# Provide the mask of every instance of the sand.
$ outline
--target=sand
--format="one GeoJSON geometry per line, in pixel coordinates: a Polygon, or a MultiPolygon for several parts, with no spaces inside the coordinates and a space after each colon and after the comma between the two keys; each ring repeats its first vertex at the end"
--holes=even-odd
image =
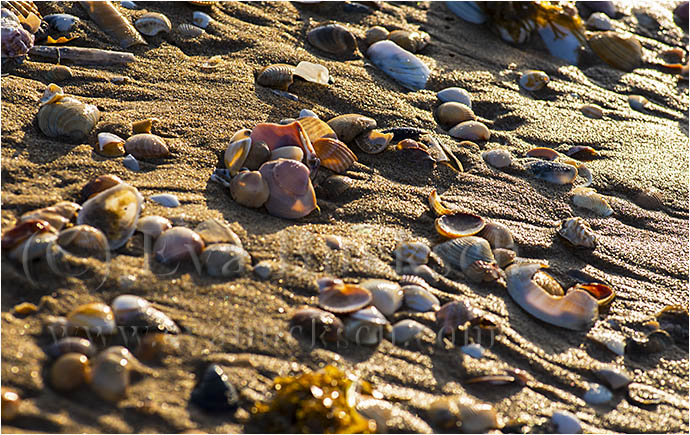
{"type": "MultiPolygon", "coordinates": [[[[502,333],[483,359],[473,359],[456,348],[405,349],[384,341],[375,347],[312,348],[288,334],[288,321],[296,308],[317,303],[315,278],[331,275],[353,282],[369,277],[398,279],[392,254],[397,242],[411,240],[438,243],[426,197],[436,188],[447,205],[505,224],[512,230],[521,257],[549,262],[553,275],[568,286],[567,269],[581,269],[612,284],[618,296],[594,329],[619,330],[628,337],[641,333],[640,323],[668,304],[688,305],[688,82],[648,64],[628,74],[612,69],[589,53],[578,68],[548,55],[538,37],[521,47],[506,45],[485,27],[462,22],[438,2],[384,4],[370,14],[345,11],[344,4],[222,3],[206,10],[217,22],[199,39],[183,40],[174,34],[146,38],[149,45],[130,48],[138,60],[124,67],[72,67],[75,77],[61,84],[66,93],[99,107],[104,115],[87,140],[80,144],[45,137],[38,128],[36,113],[51,64],[27,61],[2,78],[2,227],[9,228],[20,214],[62,200],[78,200],[81,187],[95,176],[111,172],[139,189],[145,197],[158,193],[176,193],[183,205],[170,210],[147,200],[144,215],[160,214],[191,228],[209,217],[226,219],[240,236],[254,263],[269,260],[275,269],[271,278],[263,282],[251,274],[234,280],[210,278],[189,265],[164,276],[159,265],[149,267],[133,239],[108,265],[92,260],[87,277],[58,277],[42,262],[32,266],[30,280],[19,265],[2,256],[2,385],[16,389],[24,399],[21,416],[2,425],[5,432],[242,432],[253,400],[268,400],[272,378],[334,364],[367,380],[389,401],[425,420],[430,402],[444,395],[461,395],[492,403],[504,422],[536,432],[551,432],[550,417],[558,409],[577,413],[586,432],[688,432],[688,349],[674,346],[640,358],[615,355],[587,338],[588,332],[574,332],[550,326],[526,314],[498,284],[474,284],[457,272],[436,284],[441,301],[465,300],[497,317],[502,333]],[[391,151],[373,157],[356,151],[360,160],[345,174],[354,180],[351,189],[334,197],[319,196],[320,213],[292,222],[235,204],[224,188],[208,180],[234,131],[296,115],[307,107],[324,119],[348,112],[375,117],[380,127],[403,126],[427,128],[454,151],[466,169],[461,175],[443,166],[427,172],[391,151]],[[108,302],[123,292],[141,295],[172,316],[187,331],[179,336],[179,347],[150,365],[154,373],[136,378],[126,399],[113,406],[85,387],[68,395],[51,390],[43,372],[48,360],[41,347],[51,342],[41,327],[49,315],[64,315],[78,304],[94,301],[108,302]],[[345,60],[320,53],[306,42],[306,32],[317,23],[336,17],[360,38],[371,25],[427,31],[433,42],[418,55],[433,71],[426,90],[409,93],[361,57],[345,60]],[[565,150],[573,145],[590,145],[603,156],[589,164],[597,191],[608,196],[615,214],[605,219],[572,205],[568,187],[540,182],[514,166],[502,171],[485,166],[480,151],[503,146],[519,157],[535,145],[565,150]],[[91,151],[100,130],[128,136],[130,123],[150,116],[160,119],[153,129],[171,145],[174,158],[141,164],[141,172],[128,171],[120,158],[104,159],[91,151]],[[491,140],[474,145],[460,144],[437,127],[432,114],[438,89],[458,85],[471,92],[474,112],[491,129],[491,140]],[[606,363],[628,371],[635,381],[663,391],[659,406],[640,408],[618,392],[609,404],[593,406],[582,400],[596,369],[606,363]],[[235,414],[207,415],[188,402],[198,374],[211,361],[220,363],[241,392],[240,408],[235,414]],[[296,103],[254,83],[253,73],[272,63],[296,64],[303,60],[325,64],[335,81],[327,87],[297,81],[289,90],[300,98],[296,103]],[[598,235],[595,251],[572,250],[555,236],[559,221],[572,216],[583,216],[598,235]],[[533,379],[524,387],[471,388],[464,380],[477,374],[498,373],[510,368],[525,370],[533,379]],[[552,78],[547,88],[532,94],[520,89],[517,80],[522,69],[542,69],[552,78]],[[632,201],[640,190],[654,187],[663,194],[663,210],[645,210],[632,201]],[[12,314],[12,306],[25,301],[37,303],[47,295],[39,312],[25,317],[12,314]],[[653,104],[645,114],[630,109],[626,97],[631,94],[645,95],[653,104]],[[586,102],[604,107],[603,120],[586,119],[577,109],[586,102]],[[323,239],[328,234],[342,236],[343,249],[330,250],[323,239]],[[223,59],[218,69],[202,70],[199,65],[216,54],[223,59]],[[113,76],[128,76],[127,84],[110,83],[113,76]]],[[[687,46],[688,34],[671,21],[674,3],[656,6],[651,2],[638,5],[621,4],[617,28],[638,34],[648,62],[660,62],[659,53],[666,48],[687,46]]],[[[79,4],[41,4],[41,13],[65,12],[81,17],[72,46],[120,49],[90,21],[79,4]]],[[[174,26],[190,21],[194,5],[150,3],[146,9],[167,14],[174,26]]],[[[433,327],[433,315],[417,316],[419,320],[433,327]]],[[[121,8],[127,17],[142,14],[121,8]]]]}

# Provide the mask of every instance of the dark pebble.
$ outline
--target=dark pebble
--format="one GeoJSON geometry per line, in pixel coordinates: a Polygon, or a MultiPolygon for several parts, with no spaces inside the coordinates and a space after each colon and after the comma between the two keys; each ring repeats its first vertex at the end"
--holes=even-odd
{"type": "Polygon", "coordinates": [[[221,367],[216,364],[212,364],[207,367],[202,378],[192,392],[190,401],[206,411],[213,412],[231,411],[237,408],[239,398],[236,389],[233,384],[229,382],[228,378],[221,367]]]}

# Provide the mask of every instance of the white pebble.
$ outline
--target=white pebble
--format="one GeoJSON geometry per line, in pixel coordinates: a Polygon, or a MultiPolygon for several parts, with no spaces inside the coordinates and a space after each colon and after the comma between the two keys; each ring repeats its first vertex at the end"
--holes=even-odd
{"type": "Polygon", "coordinates": [[[319,119],[319,117],[312,111],[308,109],[302,109],[299,114],[300,119],[301,118],[306,117],[313,117],[319,119]]]}
{"type": "Polygon", "coordinates": [[[330,248],[334,250],[338,250],[342,249],[343,245],[342,244],[342,239],[340,236],[334,235],[326,235],[324,238],[326,245],[330,248]]]}
{"type": "Polygon", "coordinates": [[[133,171],[139,171],[140,167],[138,162],[135,157],[130,154],[129,154],[124,158],[123,163],[123,165],[127,168],[133,171]]]}
{"type": "Polygon", "coordinates": [[[582,429],[580,420],[572,413],[567,411],[555,411],[552,416],[552,422],[556,427],[557,433],[566,434],[574,434],[581,433],[582,429]]]}
{"type": "Polygon", "coordinates": [[[170,194],[156,194],[158,195],[153,195],[149,197],[149,199],[163,206],[172,208],[180,206],[180,203],[176,195],[170,194]]]}

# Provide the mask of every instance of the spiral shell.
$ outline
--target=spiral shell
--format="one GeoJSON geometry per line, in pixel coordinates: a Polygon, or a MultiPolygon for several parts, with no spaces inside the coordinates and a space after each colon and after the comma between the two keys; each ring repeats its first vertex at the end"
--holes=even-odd
{"type": "Polygon", "coordinates": [[[120,13],[110,1],[84,1],[80,3],[85,9],[92,20],[102,29],[116,40],[122,48],[128,48],[134,45],[141,44],[145,45],[147,44],[134,26],[132,26],[128,19],[121,15],[120,13]]]}
{"type": "Polygon", "coordinates": [[[421,32],[402,30],[396,30],[389,33],[388,38],[387,38],[406,50],[416,54],[427,46],[430,40],[430,35],[425,32],[421,32]]]}
{"type": "Polygon", "coordinates": [[[280,159],[267,162],[262,165],[259,171],[269,185],[269,197],[265,205],[269,213],[275,216],[290,219],[296,219],[307,215],[317,208],[315,193],[309,175],[309,169],[303,164],[294,160],[280,159]]]}
{"type": "Polygon", "coordinates": [[[637,38],[633,35],[623,35],[612,31],[596,33],[589,38],[589,44],[591,49],[605,62],[612,67],[625,71],[631,71],[637,67],[642,63],[642,48],[637,38]]]}
{"type": "Polygon", "coordinates": [[[307,33],[307,40],[315,47],[322,51],[333,54],[340,55],[350,55],[355,53],[357,49],[357,43],[355,38],[349,30],[343,26],[338,24],[330,24],[318,27],[312,30],[307,33]]]}
{"type": "Polygon", "coordinates": [[[339,140],[347,144],[351,143],[356,137],[377,127],[377,123],[374,119],[358,114],[343,114],[330,119],[327,123],[333,130],[339,140]]]}
{"type": "Polygon", "coordinates": [[[321,165],[338,173],[342,173],[354,163],[357,159],[356,155],[342,142],[337,139],[323,137],[312,142],[317,155],[321,161],[321,165]]]}
{"type": "Polygon", "coordinates": [[[232,197],[236,202],[246,207],[255,208],[261,207],[268,200],[270,191],[268,184],[259,171],[246,171],[238,174],[231,180],[229,189],[232,197]]]}
{"type": "Polygon", "coordinates": [[[597,193],[594,189],[586,187],[577,187],[572,192],[572,200],[574,205],[593,211],[596,214],[602,217],[606,217],[613,214],[613,210],[603,196],[597,193]]]}
{"type": "Polygon", "coordinates": [[[140,134],[136,134],[127,139],[127,140],[124,144],[125,152],[132,155],[138,159],[147,159],[164,158],[170,156],[170,152],[162,137],[147,133],[142,133],[140,134]]]}
{"type": "Polygon", "coordinates": [[[293,76],[295,68],[294,66],[285,64],[273,64],[262,69],[258,74],[256,78],[257,83],[260,85],[275,89],[286,91],[293,82],[293,76]]]}
{"type": "Polygon", "coordinates": [[[64,136],[74,140],[83,140],[95,126],[100,118],[100,111],[93,105],[83,103],[74,98],[68,97],[63,97],[51,103],[46,104],[41,107],[37,115],[39,126],[41,130],[46,136],[53,137],[59,137],[64,136]]]}
{"type": "Polygon", "coordinates": [[[144,14],[138,19],[135,22],[135,27],[143,34],[149,36],[154,36],[162,32],[167,33],[171,31],[172,27],[170,20],[163,14],[153,12],[149,12],[144,14]]]}
{"type": "Polygon", "coordinates": [[[487,141],[490,137],[490,131],[484,124],[476,121],[465,121],[456,125],[447,132],[453,137],[464,140],[477,141],[487,141]]]}
{"type": "Polygon", "coordinates": [[[18,17],[11,11],[3,7],[2,10],[2,57],[20,57],[25,56],[34,45],[34,35],[23,28],[18,17]]]}

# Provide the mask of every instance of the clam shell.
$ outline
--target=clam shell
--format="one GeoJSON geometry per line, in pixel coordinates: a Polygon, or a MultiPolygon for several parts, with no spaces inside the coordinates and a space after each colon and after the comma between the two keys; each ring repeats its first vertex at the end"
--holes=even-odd
{"type": "Polygon", "coordinates": [[[462,122],[477,119],[471,108],[462,103],[454,102],[447,102],[440,105],[436,110],[436,116],[441,126],[446,127],[452,127],[462,122]]]}
{"type": "Polygon", "coordinates": [[[313,146],[317,155],[321,161],[321,166],[325,167],[332,170],[337,173],[341,173],[348,169],[357,159],[356,155],[348,148],[346,144],[336,139],[326,137],[322,137],[313,141],[313,146]]]}
{"type": "Polygon", "coordinates": [[[447,8],[457,16],[468,22],[476,24],[482,24],[487,21],[488,17],[476,1],[446,1],[445,3],[447,8]]]}
{"type": "Polygon", "coordinates": [[[48,221],[36,219],[27,219],[21,221],[16,225],[2,234],[2,250],[11,249],[16,247],[35,234],[46,233],[56,234],[57,232],[48,221]]]}
{"type": "Polygon", "coordinates": [[[545,72],[536,70],[529,70],[522,73],[521,77],[519,82],[521,87],[529,91],[537,91],[543,89],[548,84],[549,80],[549,76],[545,72]]]}
{"type": "Polygon", "coordinates": [[[601,119],[603,116],[603,110],[600,106],[593,104],[586,104],[582,106],[579,109],[586,117],[594,119],[601,119]]]}
{"type": "Polygon", "coordinates": [[[137,328],[135,332],[163,332],[173,334],[178,334],[180,330],[173,320],[169,318],[166,314],[150,305],[148,301],[138,296],[125,294],[117,297],[111,303],[117,325],[137,328]]]}
{"type": "Polygon", "coordinates": [[[578,187],[572,190],[572,198],[573,204],[579,207],[587,209],[602,217],[606,217],[613,214],[613,210],[603,196],[597,193],[594,189],[586,187],[578,187]]]}
{"type": "Polygon", "coordinates": [[[590,161],[594,159],[600,155],[595,149],[589,146],[583,146],[580,145],[576,146],[572,146],[565,154],[570,157],[574,158],[581,161],[590,161]]]}
{"type": "Polygon", "coordinates": [[[459,329],[463,329],[468,323],[473,321],[481,316],[481,312],[472,306],[466,301],[452,301],[443,305],[436,314],[437,323],[440,328],[439,332],[439,336],[454,335],[459,329]]]}
{"type": "Polygon", "coordinates": [[[364,287],[351,284],[331,287],[326,289],[319,294],[319,306],[328,311],[338,314],[350,313],[358,310],[368,305],[372,302],[372,293],[364,287]]]}
{"type": "Polygon", "coordinates": [[[345,327],[343,323],[338,317],[331,313],[320,309],[308,307],[297,310],[292,317],[290,321],[290,334],[306,339],[313,343],[317,340],[323,340],[334,343],[337,342],[345,327]]]}
{"type": "Polygon", "coordinates": [[[53,137],[67,137],[74,140],[81,140],[85,138],[95,126],[100,118],[100,111],[93,105],[83,103],[71,97],[65,97],[51,103],[43,105],[40,109],[37,115],[39,127],[46,136],[53,137]]]}
{"type": "Polygon", "coordinates": [[[269,198],[269,185],[260,172],[256,171],[246,171],[238,174],[231,180],[229,189],[232,197],[236,202],[246,207],[255,208],[263,206],[269,198]]]}
{"type": "Polygon", "coordinates": [[[203,12],[199,11],[194,11],[192,15],[192,22],[197,26],[202,29],[206,29],[213,20],[209,15],[203,12]]]}
{"type": "Polygon", "coordinates": [[[403,291],[399,284],[391,281],[380,279],[368,279],[361,282],[359,285],[369,291],[372,297],[371,304],[375,306],[380,312],[387,316],[393,315],[402,305],[404,296],[403,291]]]}
{"type": "Polygon", "coordinates": [[[88,256],[104,253],[107,258],[108,246],[108,240],[102,231],[89,225],[78,225],[62,231],[58,234],[57,241],[58,245],[72,254],[88,256]]]}
{"type": "Polygon", "coordinates": [[[349,317],[344,323],[344,336],[350,341],[358,345],[376,346],[383,339],[383,329],[382,325],[374,323],[365,320],[349,317]]]}
{"type": "Polygon", "coordinates": [[[137,222],[143,203],[143,198],[136,188],[124,183],[120,183],[97,194],[85,202],[77,217],[77,223],[90,225],[102,231],[108,239],[108,246],[113,250],[123,246],[135,231],[137,222]]]}
{"type": "Polygon", "coordinates": [[[51,386],[55,389],[62,392],[68,392],[74,390],[79,387],[90,379],[90,368],[88,356],[78,353],[66,353],[58,358],[52,365],[50,369],[50,375],[51,386]]]}
{"type": "Polygon", "coordinates": [[[323,85],[327,85],[331,83],[330,75],[328,69],[322,65],[304,61],[300,61],[294,69],[294,75],[300,77],[309,82],[323,85]]]}
{"type": "Polygon", "coordinates": [[[406,263],[417,265],[422,264],[426,264],[431,250],[428,245],[418,242],[403,242],[397,246],[394,252],[395,257],[398,264],[402,265],[406,263]]]}
{"type": "Polygon", "coordinates": [[[125,155],[124,143],[125,143],[124,139],[112,133],[104,132],[98,133],[98,143],[97,152],[102,155],[108,157],[116,157],[125,155]]]}
{"type": "Polygon", "coordinates": [[[443,102],[457,102],[465,105],[472,108],[471,99],[469,92],[462,88],[456,87],[450,87],[444,89],[440,91],[436,94],[438,99],[443,102]]]}
{"type": "Polygon", "coordinates": [[[269,160],[276,160],[280,158],[289,159],[301,162],[304,156],[304,153],[300,147],[296,146],[283,146],[273,150],[270,155],[269,160]]]}
{"type": "Polygon", "coordinates": [[[405,319],[398,322],[393,325],[389,337],[386,337],[394,344],[399,345],[403,345],[414,339],[421,339],[420,334],[429,337],[435,335],[431,329],[416,321],[411,319],[405,319]]]}
{"type": "Polygon", "coordinates": [[[620,70],[627,71],[631,71],[642,64],[642,48],[639,42],[635,36],[630,34],[626,35],[620,34],[613,31],[606,32],[598,32],[592,35],[588,40],[590,48],[605,62],[609,65],[620,70]]]}
{"type": "Polygon", "coordinates": [[[127,139],[124,145],[125,151],[138,159],[163,158],[170,156],[170,152],[163,138],[149,133],[143,133],[134,135],[127,139]]]}
{"type": "MultiPolygon", "coordinates": [[[[252,141],[250,137],[243,137],[236,140],[232,140],[228,146],[224,154],[224,159],[225,167],[230,171],[230,175],[234,175],[237,174],[244,164],[248,156],[252,146],[252,141]]],[[[245,129],[237,133],[250,131],[245,129]]]]}
{"type": "Polygon", "coordinates": [[[355,53],[357,49],[357,43],[355,37],[348,29],[341,25],[337,24],[330,24],[318,27],[312,30],[307,33],[307,40],[315,47],[322,51],[333,54],[342,55],[350,55],[355,53]]]}
{"type": "Polygon", "coordinates": [[[371,130],[361,134],[355,138],[355,143],[359,149],[368,154],[378,154],[386,150],[394,135],[393,133],[382,133],[376,130],[371,130]]]}
{"type": "Polygon", "coordinates": [[[171,228],[172,228],[172,222],[168,219],[161,216],[146,216],[139,219],[136,226],[136,230],[142,233],[155,239],[159,237],[161,233],[171,228]]]}
{"type": "Polygon", "coordinates": [[[402,30],[397,30],[390,32],[387,39],[395,43],[404,49],[410,52],[415,53],[419,52],[427,46],[430,40],[430,36],[427,32],[422,32],[402,30]]]}
{"type": "Polygon", "coordinates": [[[566,411],[555,411],[552,415],[551,421],[555,428],[557,433],[564,434],[578,434],[582,432],[582,425],[579,419],[573,413],[566,411]]]}
{"type": "MultiPolygon", "coordinates": [[[[314,118],[318,120],[319,120],[319,118],[317,114],[311,110],[309,109],[302,109],[301,111],[300,109],[299,117],[300,119],[305,118],[314,118]]],[[[302,124],[306,132],[307,128],[303,125],[305,124],[302,124]]],[[[310,141],[311,139],[311,135],[307,134],[310,136],[310,141]]]]}
{"type": "Polygon", "coordinates": [[[280,147],[289,146],[297,146],[301,148],[305,156],[304,161],[311,173],[318,168],[320,162],[306,132],[299,122],[295,121],[285,125],[269,123],[261,123],[257,125],[252,129],[250,137],[253,143],[258,142],[265,142],[272,152],[280,147]]]}
{"type": "Polygon", "coordinates": [[[73,77],[73,72],[69,67],[62,65],[57,65],[52,68],[46,73],[46,77],[49,81],[54,82],[59,82],[67,80],[73,77]]]}
{"type": "Polygon", "coordinates": [[[628,102],[631,108],[638,111],[645,112],[648,107],[649,107],[650,103],[648,99],[643,96],[639,95],[632,95],[628,97],[628,102]]]}
{"type": "Polygon", "coordinates": [[[204,29],[188,23],[183,23],[178,25],[177,30],[180,35],[184,38],[196,38],[200,36],[205,33],[204,29]]]}
{"type": "Polygon", "coordinates": [[[297,120],[303,128],[312,143],[321,138],[327,138],[338,139],[338,138],[334,130],[325,122],[314,116],[303,116],[300,112],[300,118],[297,120]]]}
{"type": "Polygon", "coordinates": [[[48,222],[54,229],[59,231],[61,230],[70,224],[70,219],[63,216],[53,207],[48,207],[28,212],[22,215],[19,220],[20,222],[30,220],[40,220],[48,222]]]}
{"type": "Polygon", "coordinates": [[[467,236],[454,239],[440,244],[434,247],[433,251],[438,255],[451,267],[460,270],[472,280],[479,282],[483,280],[493,280],[498,278],[497,273],[497,268],[495,260],[489,244],[485,239],[474,236],[467,236]]]}
{"type": "Polygon", "coordinates": [[[131,25],[128,19],[121,15],[112,2],[92,1],[85,1],[80,3],[87,12],[90,18],[103,30],[115,39],[119,43],[122,48],[128,48],[134,45],[141,44],[146,45],[146,42],[139,33],[135,27],[131,25]]]}
{"type": "Polygon", "coordinates": [[[577,176],[578,170],[575,166],[568,164],[552,161],[537,160],[526,163],[526,166],[532,173],[535,177],[548,182],[556,184],[569,184],[573,182],[577,176]]]}
{"type": "Polygon", "coordinates": [[[489,243],[492,249],[505,248],[505,249],[514,250],[515,246],[511,231],[507,226],[498,222],[489,222],[484,227],[477,235],[487,240],[489,243]]]}
{"type": "Polygon", "coordinates": [[[476,121],[464,121],[451,128],[448,132],[452,137],[464,140],[477,141],[487,141],[490,137],[490,132],[486,125],[476,121]]]}
{"type": "Polygon", "coordinates": [[[128,359],[116,354],[103,352],[97,356],[93,364],[92,375],[90,384],[92,389],[102,398],[107,401],[115,403],[125,398],[130,384],[130,364],[128,359]]]}
{"type": "Polygon", "coordinates": [[[374,26],[366,31],[365,36],[365,45],[369,46],[376,42],[384,40],[388,38],[389,32],[388,30],[381,26],[374,26]]]}
{"type": "Polygon", "coordinates": [[[138,19],[135,21],[134,25],[138,31],[147,36],[154,36],[162,32],[167,33],[171,31],[172,27],[170,20],[163,14],[153,12],[149,12],[144,14],[138,19]]]}
{"type": "Polygon", "coordinates": [[[39,101],[39,105],[51,104],[60,100],[65,96],[62,88],[55,84],[52,83],[48,85],[44,91],[44,93],[39,101]]]}
{"type": "Polygon", "coordinates": [[[507,149],[498,148],[482,152],[482,157],[485,162],[489,165],[496,168],[502,168],[510,166],[512,162],[512,155],[507,149]]]}
{"type": "Polygon", "coordinates": [[[423,287],[416,285],[407,285],[402,287],[404,295],[404,304],[411,309],[419,312],[434,311],[438,311],[440,308],[440,302],[436,297],[423,287]]]}
{"type": "Polygon", "coordinates": [[[633,199],[636,204],[641,207],[646,209],[653,210],[659,210],[664,208],[663,196],[661,192],[656,189],[652,187],[652,188],[641,189],[635,194],[633,199]]]}
{"type": "Polygon", "coordinates": [[[110,307],[103,303],[89,303],[87,304],[78,306],[67,315],[67,319],[69,330],[76,332],[82,332],[109,335],[115,333],[116,327],[113,313],[110,307]]]}
{"type": "Polygon", "coordinates": [[[229,380],[222,368],[216,364],[211,364],[205,370],[198,383],[193,390],[189,401],[208,412],[223,412],[232,411],[238,407],[239,396],[235,387],[229,380]]]}
{"type": "Polygon", "coordinates": [[[373,119],[362,115],[354,114],[343,114],[330,119],[328,122],[329,127],[333,129],[339,140],[347,144],[351,143],[359,135],[377,127],[377,122],[373,119]]]}
{"type": "Polygon", "coordinates": [[[560,155],[560,153],[550,148],[544,147],[536,147],[529,150],[526,154],[527,157],[537,158],[552,161],[557,159],[560,155]]]}
{"type": "Polygon", "coordinates": [[[241,276],[247,273],[251,266],[251,257],[241,246],[223,243],[218,243],[207,246],[203,251],[201,255],[201,260],[210,276],[219,277],[234,277],[241,276]]]}
{"type": "Polygon", "coordinates": [[[371,324],[378,325],[386,325],[389,323],[385,316],[373,305],[366,308],[361,309],[353,313],[351,313],[350,318],[359,320],[367,322],[371,324]]]}
{"type": "Polygon", "coordinates": [[[264,86],[275,89],[286,91],[293,82],[294,66],[285,64],[273,64],[262,69],[257,75],[256,80],[258,84],[264,86]]]}
{"type": "Polygon", "coordinates": [[[221,219],[215,218],[210,218],[197,225],[194,230],[202,239],[206,245],[217,243],[227,243],[236,245],[242,247],[242,243],[238,235],[233,231],[228,223],[221,219]]]}
{"type": "Polygon", "coordinates": [[[371,62],[378,67],[385,73],[394,79],[401,85],[406,88],[414,91],[422,89],[425,87],[430,74],[430,70],[424,63],[411,53],[407,51],[391,41],[387,40],[374,43],[367,49],[367,55],[371,62]]]}
{"type": "Polygon", "coordinates": [[[455,212],[438,217],[435,221],[435,227],[438,234],[448,238],[455,238],[475,235],[483,229],[485,225],[484,219],[477,215],[461,212],[455,212]]]}
{"type": "Polygon", "coordinates": [[[586,221],[579,217],[575,217],[563,220],[557,234],[562,237],[574,246],[581,246],[587,248],[596,248],[596,235],[586,221]]]}
{"type": "Polygon", "coordinates": [[[259,171],[268,184],[270,190],[268,201],[264,204],[269,213],[275,216],[290,219],[296,219],[306,216],[317,208],[315,193],[309,175],[309,169],[303,164],[294,160],[281,159],[267,162],[262,165],[259,171]]]}
{"type": "Polygon", "coordinates": [[[185,260],[190,258],[194,255],[199,255],[204,247],[204,243],[200,236],[195,232],[185,227],[174,227],[163,232],[156,241],[153,248],[156,259],[161,262],[168,264],[185,260]]]}
{"type": "Polygon", "coordinates": [[[47,347],[45,349],[46,354],[52,358],[58,358],[64,354],[73,353],[83,354],[84,356],[90,357],[94,355],[96,351],[96,347],[88,340],[84,338],[74,337],[64,337],[47,347]]]}

